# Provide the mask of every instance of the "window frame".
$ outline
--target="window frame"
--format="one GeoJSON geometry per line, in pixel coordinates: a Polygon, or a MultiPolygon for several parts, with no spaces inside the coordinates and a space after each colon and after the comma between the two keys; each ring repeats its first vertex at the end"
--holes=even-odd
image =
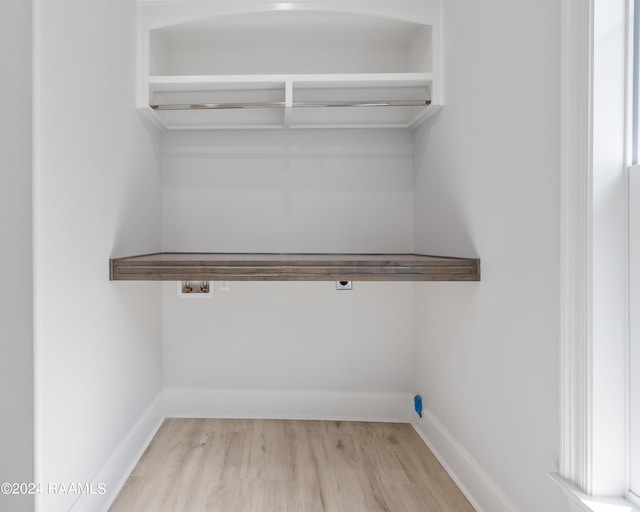
{"type": "Polygon", "coordinates": [[[573,510],[609,510],[601,505],[612,505],[611,510],[640,510],[631,504],[629,492],[628,428],[629,410],[628,396],[629,284],[628,172],[629,153],[637,157],[638,144],[629,144],[628,122],[639,123],[629,117],[629,79],[639,79],[629,75],[629,45],[631,0],[562,0],[561,164],[562,170],[561,207],[561,328],[560,339],[561,437],[559,473],[553,476],[566,492],[573,510]],[[607,308],[605,301],[611,297],[614,306],[607,308]],[[614,213],[604,207],[614,204],[614,213]]]}
{"type": "Polygon", "coordinates": [[[628,6],[629,29],[628,43],[629,55],[628,59],[629,91],[628,95],[629,109],[628,135],[629,153],[628,183],[629,221],[628,229],[629,251],[629,335],[627,351],[627,430],[628,458],[626,462],[627,479],[625,497],[640,507],[640,293],[640,122],[640,0],[630,0],[628,6]]]}
{"type": "MultiPolygon", "coordinates": [[[[629,167],[629,250],[630,284],[629,298],[630,310],[630,331],[628,353],[628,448],[626,498],[633,503],[640,506],[640,314],[633,315],[633,311],[640,311],[640,165],[636,164],[629,167]]],[[[636,87],[634,95],[638,97],[638,91],[636,87]]],[[[638,131],[633,131],[634,137],[638,131]]]]}

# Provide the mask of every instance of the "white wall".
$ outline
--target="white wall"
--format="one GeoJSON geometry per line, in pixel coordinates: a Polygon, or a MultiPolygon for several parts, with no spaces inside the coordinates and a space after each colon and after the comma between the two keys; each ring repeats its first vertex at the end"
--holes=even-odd
{"type": "Polygon", "coordinates": [[[422,394],[428,414],[415,424],[441,454],[446,454],[450,466],[486,512],[518,511],[523,512],[566,510],[566,505],[545,473],[557,470],[558,459],[559,211],[559,4],[554,0],[530,2],[460,0],[446,2],[445,21],[446,107],[416,137],[415,240],[419,252],[477,256],[482,258],[482,282],[477,284],[416,284],[415,303],[415,388],[422,394]]]}
{"type": "MultiPolygon", "coordinates": [[[[171,134],[165,142],[163,177],[163,244],[165,250],[232,252],[401,252],[412,249],[413,140],[410,133],[399,131],[293,131],[171,134]]],[[[397,397],[381,397],[378,409],[362,412],[369,417],[397,416],[397,410],[409,411],[412,404],[393,405],[407,397],[411,390],[412,329],[411,324],[412,285],[356,282],[353,292],[335,291],[335,283],[235,283],[228,292],[215,292],[212,301],[177,300],[174,282],[164,286],[164,385],[170,390],[209,390],[208,408],[190,412],[209,415],[232,414],[213,398],[215,393],[241,390],[280,393],[361,393],[402,394],[397,397]]],[[[306,409],[302,402],[320,400],[318,395],[293,398],[278,411],[286,416],[343,415],[340,408],[306,409]]],[[[169,401],[172,414],[188,414],[187,391],[169,401]]],[[[233,414],[259,414],[247,397],[247,402],[233,409],[233,414]]]]}
{"type": "Polygon", "coordinates": [[[412,185],[413,140],[408,132],[368,130],[287,131],[257,131],[173,133],[165,139],[163,147],[163,241],[164,250],[227,252],[399,252],[411,249],[412,241],[412,185]]]}
{"type": "Polygon", "coordinates": [[[178,299],[174,282],[164,287],[164,384],[169,391],[168,406],[172,415],[189,416],[272,417],[370,419],[406,419],[410,410],[412,339],[411,310],[412,288],[410,283],[377,283],[355,282],[353,291],[336,291],[334,282],[247,283],[233,282],[229,291],[214,290],[214,298],[205,300],[178,299]],[[196,396],[208,397],[205,405],[190,404],[196,396]]]}
{"type": "MultiPolygon", "coordinates": [[[[0,94],[5,102],[0,120],[0,238],[2,245],[0,264],[3,285],[0,291],[0,395],[2,402],[0,425],[0,482],[30,482],[34,481],[33,456],[33,354],[32,236],[31,219],[32,147],[31,88],[32,10],[31,3],[23,0],[9,0],[0,4],[0,67],[4,70],[0,88],[0,94]]],[[[0,495],[0,509],[20,512],[33,510],[33,495],[0,495]]]]}
{"type": "MultiPolygon", "coordinates": [[[[75,482],[105,483],[107,493],[112,492],[159,416],[160,407],[152,407],[161,390],[161,297],[159,284],[113,283],[108,280],[108,257],[160,249],[160,178],[155,139],[135,108],[135,3],[129,0],[87,2],[83,0],[41,1],[35,1],[35,147],[34,206],[36,406],[36,479],[44,485],[75,482]]],[[[107,496],[44,491],[38,498],[38,510],[49,512],[68,511],[76,501],[76,510],[99,510],[107,496]]]]}

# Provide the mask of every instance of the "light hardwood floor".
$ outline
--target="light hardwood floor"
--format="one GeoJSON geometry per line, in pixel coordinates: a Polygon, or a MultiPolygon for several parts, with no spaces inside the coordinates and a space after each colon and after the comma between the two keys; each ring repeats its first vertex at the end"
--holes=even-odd
{"type": "Polygon", "coordinates": [[[470,512],[474,510],[409,424],[322,421],[188,419],[166,419],[130,476],[109,512],[444,512],[470,512]]]}

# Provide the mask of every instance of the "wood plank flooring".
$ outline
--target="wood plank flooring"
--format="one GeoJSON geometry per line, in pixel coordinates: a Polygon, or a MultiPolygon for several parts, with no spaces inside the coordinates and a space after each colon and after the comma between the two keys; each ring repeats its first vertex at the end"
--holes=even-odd
{"type": "Polygon", "coordinates": [[[435,512],[470,512],[474,510],[409,424],[321,421],[189,419],[166,419],[108,512],[435,512]]]}

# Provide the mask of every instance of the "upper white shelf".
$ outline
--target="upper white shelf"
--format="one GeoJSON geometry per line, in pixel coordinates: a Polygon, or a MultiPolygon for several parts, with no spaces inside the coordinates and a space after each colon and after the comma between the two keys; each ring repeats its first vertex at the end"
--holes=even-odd
{"type": "Polygon", "coordinates": [[[430,107],[432,77],[430,73],[397,73],[399,74],[289,75],[180,76],[149,77],[149,107],[165,128],[176,129],[205,128],[358,127],[412,127],[437,107],[430,107]],[[393,106],[381,106],[382,101],[393,106]]]}
{"type": "Polygon", "coordinates": [[[394,16],[377,11],[362,12],[367,3],[349,1],[316,3],[305,1],[284,3],[235,1],[211,0],[186,4],[178,1],[140,2],[140,62],[138,107],[148,112],[159,125],[168,129],[391,127],[415,127],[443,104],[439,52],[439,4],[434,0],[394,0],[394,16]],[[417,12],[423,18],[414,21],[417,12]]]}

